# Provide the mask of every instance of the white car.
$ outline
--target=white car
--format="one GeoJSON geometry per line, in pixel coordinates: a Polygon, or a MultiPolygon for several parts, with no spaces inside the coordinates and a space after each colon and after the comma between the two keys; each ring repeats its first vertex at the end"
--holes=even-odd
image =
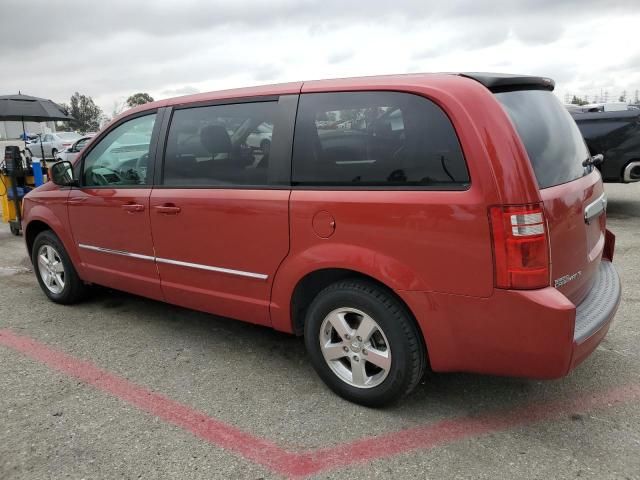
{"type": "Polygon", "coordinates": [[[95,134],[91,134],[82,137],[75,141],[72,145],[65,149],[56,153],[55,160],[58,161],[71,161],[75,159],[78,154],[95,134]]]}
{"type": "Polygon", "coordinates": [[[269,123],[264,122],[257,126],[255,130],[249,134],[246,140],[246,144],[250,147],[255,148],[265,149],[269,147],[271,141],[273,130],[273,125],[269,123]]]}
{"type": "Polygon", "coordinates": [[[75,132],[55,132],[51,133],[42,134],[42,147],[39,140],[34,141],[27,146],[31,156],[40,157],[44,155],[44,159],[54,159],[58,158],[58,153],[70,147],[73,143],[81,138],[81,135],[75,132]]]}

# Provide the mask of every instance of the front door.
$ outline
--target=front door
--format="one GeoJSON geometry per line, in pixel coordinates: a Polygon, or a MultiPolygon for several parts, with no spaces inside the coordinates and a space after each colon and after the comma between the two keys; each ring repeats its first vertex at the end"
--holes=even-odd
{"type": "Polygon", "coordinates": [[[68,199],[70,223],[85,274],[84,280],[162,300],[158,274],[155,264],[149,217],[149,200],[152,171],[147,172],[147,165],[152,165],[150,158],[154,157],[156,132],[156,112],[123,121],[92,146],[82,161],[80,179],[81,187],[72,189],[68,199]]]}
{"type": "Polygon", "coordinates": [[[288,203],[290,191],[287,186],[291,136],[297,96],[288,96],[272,101],[193,107],[174,110],[168,133],[163,165],[151,196],[150,214],[157,264],[165,297],[169,302],[196,309],[260,324],[269,325],[269,305],[272,282],[277,268],[289,251],[288,203]]]}

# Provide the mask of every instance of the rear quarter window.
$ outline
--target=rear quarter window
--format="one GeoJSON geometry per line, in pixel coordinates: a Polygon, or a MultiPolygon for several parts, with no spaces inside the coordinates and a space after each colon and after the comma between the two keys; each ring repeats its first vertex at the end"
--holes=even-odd
{"type": "Polygon", "coordinates": [[[550,91],[536,90],[521,90],[497,93],[496,97],[512,121],[525,147],[540,189],[542,189],[576,180],[591,171],[581,163],[590,156],[582,135],[574,120],[555,96],[550,91]]]}
{"type": "Polygon", "coordinates": [[[466,188],[469,183],[469,175],[460,145],[452,124],[443,111],[428,99],[412,94],[397,92],[339,92],[301,95],[296,123],[293,155],[292,178],[294,185],[361,187],[431,187],[447,189],[466,188]]]}

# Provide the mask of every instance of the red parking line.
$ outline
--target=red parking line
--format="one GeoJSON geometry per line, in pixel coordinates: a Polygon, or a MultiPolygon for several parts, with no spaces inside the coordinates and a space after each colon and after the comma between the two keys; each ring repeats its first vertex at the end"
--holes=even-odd
{"type": "Polygon", "coordinates": [[[297,460],[297,454],[287,452],[271,442],[261,439],[225,423],[131,382],[121,377],[99,368],[89,362],[77,359],[62,352],[53,349],[28,337],[17,335],[9,330],[0,330],[0,343],[44,364],[53,369],[80,380],[160,418],[170,423],[178,426],[211,443],[239,454],[253,461],[285,474],[292,472],[297,460]]]}
{"type": "Polygon", "coordinates": [[[185,430],[214,445],[242,456],[275,472],[288,477],[301,477],[332,469],[421,449],[428,449],[436,446],[560,417],[576,411],[582,412],[640,400],[640,385],[631,385],[557,401],[525,406],[505,411],[493,412],[471,417],[458,417],[414,428],[359,440],[313,451],[299,452],[287,451],[270,441],[250,434],[235,427],[138,385],[87,362],[51,348],[28,337],[19,335],[5,329],[0,331],[0,343],[46,365],[55,370],[80,380],[185,430]]]}
{"type": "Polygon", "coordinates": [[[507,430],[568,415],[575,412],[583,412],[595,409],[604,408],[640,400],[640,385],[630,385],[611,389],[606,391],[591,393],[587,392],[582,396],[534,405],[527,405],[513,409],[484,413],[474,417],[457,417],[426,425],[373,437],[360,439],[347,444],[318,450],[308,455],[316,459],[316,471],[333,469],[338,467],[391,456],[417,450],[423,450],[478,436],[507,430]]]}

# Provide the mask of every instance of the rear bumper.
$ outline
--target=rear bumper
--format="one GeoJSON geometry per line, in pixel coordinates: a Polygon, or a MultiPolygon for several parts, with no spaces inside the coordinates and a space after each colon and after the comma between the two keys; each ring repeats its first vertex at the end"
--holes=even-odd
{"type": "Polygon", "coordinates": [[[553,287],[533,291],[496,290],[490,298],[479,298],[442,294],[402,291],[398,292],[415,314],[424,335],[432,369],[436,371],[459,371],[534,378],[558,378],[567,374],[594,350],[606,334],[620,302],[621,289],[619,277],[613,264],[603,259],[589,295],[577,307],[553,287]]]}
{"type": "Polygon", "coordinates": [[[600,264],[597,277],[589,294],[576,309],[572,360],[570,369],[572,369],[587,357],[597,346],[605,336],[618,308],[621,297],[621,283],[617,272],[612,262],[604,260],[600,264]]]}

